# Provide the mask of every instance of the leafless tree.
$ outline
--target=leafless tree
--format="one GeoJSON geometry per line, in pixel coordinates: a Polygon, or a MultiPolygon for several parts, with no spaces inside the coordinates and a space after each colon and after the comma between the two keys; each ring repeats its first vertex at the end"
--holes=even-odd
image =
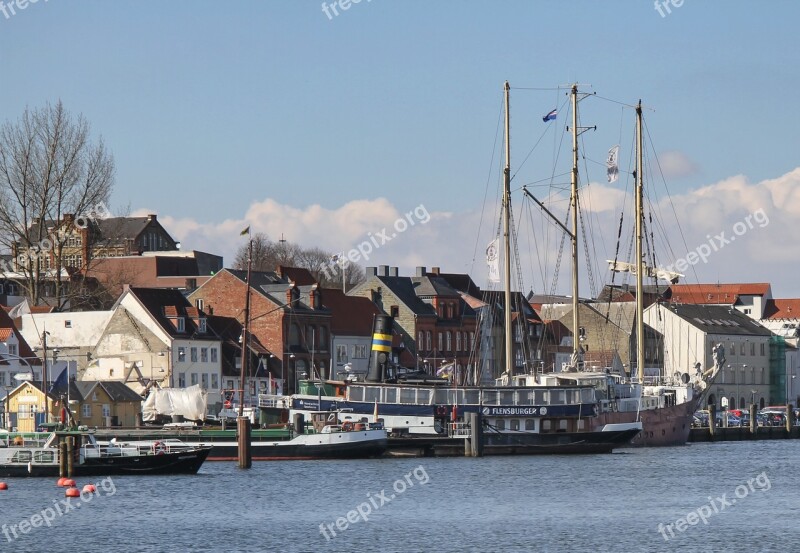
{"type": "Polygon", "coordinates": [[[6,121],[0,128],[0,246],[16,254],[14,278],[34,305],[39,303],[44,282],[54,284],[55,298],[62,298],[71,277],[65,277],[64,250],[69,233],[64,227],[64,218],[68,213],[77,217],[92,217],[98,205],[107,206],[113,186],[115,170],[113,157],[101,139],[92,142],[89,123],[80,115],[72,116],[60,102],[33,110],[27,109],[17,122],[6,121]]]}
{"type": "MultiPolygon", "coordinates": [[[[341,263],[332,262],[332,254],[317,247],[305,248],[293,243],[285,241],[273,241],[261,232],[253,236],[253,269],[260,271],[275,271],[278,266],[298,267],[307,269],[320,283],[324,287],[340,287],[344,277],[349,288],[365,280],[365,271],[359,266],[348,262],[343,270],[341,263]]],[[[244,244],[237,251],[234,263],[234,268],[243,270],[247,269],[248,251],[248,245],[244,244]]]]}

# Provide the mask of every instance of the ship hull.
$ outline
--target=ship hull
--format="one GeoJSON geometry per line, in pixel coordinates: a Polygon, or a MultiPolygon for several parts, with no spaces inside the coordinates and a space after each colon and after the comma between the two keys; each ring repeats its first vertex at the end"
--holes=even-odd
{"type": "Polygon", "coordinates": [[[690,401],[681,404],[657,409],[645,410],[638,412],[609,412],[599,414],[596,420],[598,425],[618,423],[628,423],[640,420],[642,424],[642,431],[631,441],[630,446],[657,447],[685,445],[688,441],[696,405],[694,401],[690,401]]]}

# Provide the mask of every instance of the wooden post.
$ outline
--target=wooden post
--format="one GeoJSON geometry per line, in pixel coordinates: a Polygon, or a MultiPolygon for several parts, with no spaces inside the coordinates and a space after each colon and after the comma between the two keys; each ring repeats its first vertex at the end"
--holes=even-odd
{"type": "Polygon", "coordinates": [[[72,478],[74,471],[74,458],[75,438],[72,436],[68,436],[66,442],[66,458],[67,460],[66,465],[67,473],[66,477],[72,478]]]}
{"type": "Polygon", "coordinates": [[[472,448],[472,453],[473,457],[483,457],[483,441],[482,418],[482,414],[478,412],[476,413],[471,413],[471,428],[472,438],[471,442],[472,448]]]}
{"type": "Polygon", "coordinates": [[[716,404],[708,404],[709,416],[709,432],[711,440],[713,442],[716,432],[716,404]]]}
{"type": "Polygon", "coordinates": [[[786,415],[785,419],[786,425],[787,437],[791,437],[794,424],[794,410],[793,405],[787,403],[786,410],[786,415]]]}
{"type": "Polygon", "coordinates": [[[63,478],[67,476],[67,445],[65,441],[58,442],[59,460],[59,477],[63,478]]]}
{"type": "Polygon", "coordinates": [[[755,404],[750,404],[750,432],[752,436],[756,436],[758,426],[757,421],[757,415],[756,417],[757,412],[755,404]]]}
{"type": "Polygon", "coordinates": [[[138,429],[142,427],[143,425],[143,415],[141,411],[140,411],[136,413],[135,427],[138,429]]]}
{"type": "Polygon", "coordinates": [[[238,460],[239,468],[246,469],[251,468],[252,464],[251,452],[250,448],[251,442],[251,432],[250,419],[247,417],[237,417],[237,424],[238,446],[238,460]]]}

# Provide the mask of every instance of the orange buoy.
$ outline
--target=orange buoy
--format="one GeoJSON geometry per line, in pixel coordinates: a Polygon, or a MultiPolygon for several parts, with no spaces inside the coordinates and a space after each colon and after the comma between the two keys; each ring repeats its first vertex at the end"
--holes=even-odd
{"type": "Polygon", "coordinates": [[[62,486],[67,488],[76,487],[76,483],[74,479],[65,478],[63,482],[62,481],[62,486]]]}
{"type": "Polygon", "coordinates": [[[65,496],[68,497],[79,497],[80,495],[80,491],[75,487],[69,487],[65,492],[65,496]]]}
{"type": "Polygon", "coordinates": [[[4,491],[8,489],[8,487],[7,483],[3,482],[0,482],[0,491],[4,491]]]}
{"type": "Polygon", "coordinates": [[[65,477],[62,477],[58,479],[57,483],[57,487],[63,487],[64,485],[64,481],[67,480],[65,477]]]}
{"type": "Polygon", "coordinates": [[[96,488],[93,484],[88,484],[83,487],[82,492],[83,493],[96,493],[96,488]]]}

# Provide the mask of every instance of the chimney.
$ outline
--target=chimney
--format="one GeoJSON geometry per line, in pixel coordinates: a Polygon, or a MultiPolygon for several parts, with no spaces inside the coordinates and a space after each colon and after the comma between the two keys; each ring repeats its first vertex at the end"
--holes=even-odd
{"type": "Polygon", "coordinates": [[[389,276],[394,277],[398,277],[399,271],[398,272],[398,267],[390,267],[389,270],[389,276]]]}
{"type": "Polygon", "coordinates": [[[433,267],[432,266],[431,273],[435,275],[439,275],[440,273],[440,268],[438,267],[433,267]]]}
{"type": "MultiPolygon", "coordinates": [[[[293,289],[293,285],[286,289],[286,303],[289,304],[291,303],[293,298],[292,295],[293,289]]],[[[293,307],[290,305],[288,305],[289,308],[293,307]]]]}
{"type": "Polygon", "coordinates": [[[422,266],[418,266],[417,268],[416,266],[416,271],[415,276],[418,277],[424,277],[426,274],[426,267],[422,266]]]}
{"type": "Polygon", "coordinates": [[[155,214],[148,214],[147,219],[148,217],[148,221],[156,221],[157,219],[157,215],[155,214]]]}
{"type": "Polygon", "coordinates": [[[377,276],[377,268],[375,267],[366,267],[365,273],[367,277],[373,276],[377,276]]]}
{"type": "Polygon", "coordinates": [[[312,310],[315,309],[316,304],[315,300],[316,292],[315,287],[309,291],[309,305],[312,310]]]}
{"type": "Polygon", "coordinates": [[[380,265],[379,268],[379,275],[382,276],[389,276],[388,267],[388,265],[380,265]]]}

